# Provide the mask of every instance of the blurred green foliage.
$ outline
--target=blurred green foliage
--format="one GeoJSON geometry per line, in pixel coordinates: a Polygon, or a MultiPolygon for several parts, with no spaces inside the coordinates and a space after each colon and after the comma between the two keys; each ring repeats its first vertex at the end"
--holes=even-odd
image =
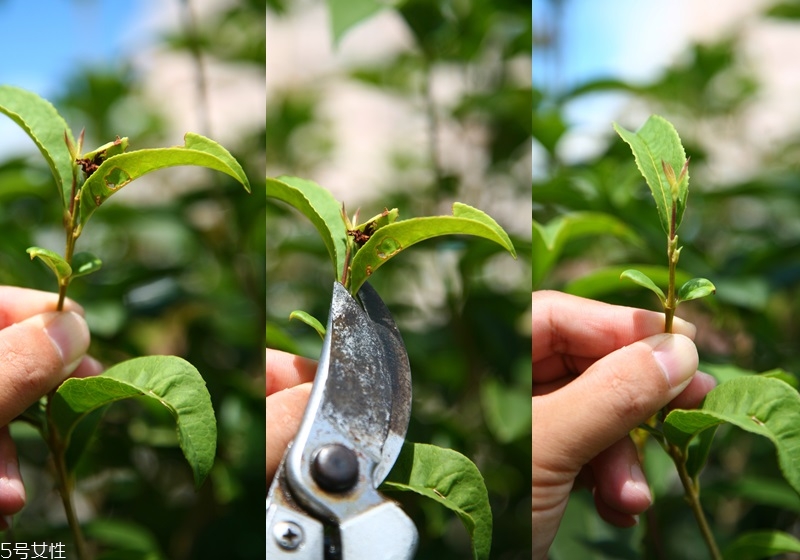
{"type": "MultiPolygon", "coordinates": [[[[620,123],[633,130],[642,125],[650,112],[660,114],[675,124],[691,159],[690,197],[679,241],[684,247],[678,268],[689,277],[707,277],[718,287],[716,296],[682,305],[677,314],[698,325],[697,343],[705,369],[723,379],[719,372],[759,372],[777,368],[800,373],[800,352],[797,345],[800,278],[800,179],[796,167],[799,131],[795,129],[783,140],[753,148],[754,144],[741,142],[752,128],[753,103],[761,89],[756,70],[747,64],[745,36],[737,30],[718,40],[689,46],[685,56],[648,84],[630,84],[611,76],[557,91],[545,85],[534,91],[533,118],[534,154],[533,213],[534,224],[534,288],[557,289],[618,304],[659,309],[654,295],[618,278],[623,269],[633,267],[665,271],[666,247],[651,196],[636,168],[626,145],[614,135],[610,122],[597,154],[577,162],[568,155],[567,139],[577,134],[567,116],[577,103],[589,103],[597,94],[626,93],[628,115],[619,116],[620,123]],[[740,167],[735,151],[725,151],[721,146],[749,146],[752,171],[730,172],[740,167]]],[[[575,493],[550,556],[554,560],[578,558],[704,558],[708,555],[668,458],[654,443],[645,449],[645,466],[655,497],[655,506],[641,517],[642,525],[634,531],[617,530],[599,520],[587,494],[575,493]]],[[[773,447],[766,441],[728,427],[717,434],[708,465],[701,478],[702,499],[721,548],[748,530],[777,529],[797,535],[798,497],[780,476],[773,447]]],[[[765,22],[781,16],[786,26],[797,25],[797,10],[785,7],[762,14],[765,22]]],[[[553,37],[542,34],[537,48],[553,48],[553,37]]]]}
{"type": "MultiPolygon", "coordinates": [[[[235,182],[217,172],[202,173],[188,189],[182,174],[164,170],[151,176],[161,194],[154,200],[118,195],[100,210],[78,242],[78,248],[95,252],[104,262],[102,271],[71,284],[69,296],[84,306],[93,337],[90,353],[107,365],[135,356],[166,353],[182,356],[196,366],[206,380],[218,421],[217,459],[208,481],[196,494],[190,470],[184,462],[167,409],[142,401],[118,403],[108,408],[89,450],[77,465],[78,511],[84,514],[87,539],[99,545],[99,558],[162,558],[179,559],[258,558],[263,553],[264,439],[263,385],[265,233],[263,166],[264,129],[259,121],[235,153],[254,185],[249,197],[235,182]]],[[[24,252],[29,245],[41,245],[62,252],[60,204],[46,164],[37,153],[30,157],[0,158],[0,283],[54,291],[52,274],[24,252]]],[[[142,95],[143,72],[124,60],[111,67],[77,67],[53,102],[75,131],[86,128],[86,146],[99,145],[118,136],[128,136],[137,148],[175,143],[164,138],[170,116],[142,95]]],[[[235,2],[202,22],[197,30],[187,29],[159,39],[173,51],[261,73],[264,68],[265,0],[235,2]]],[[[18,423],[12,425],[22,462],[29,502],[2,538],[22,542],[71,542],[46,463],[46,448],[35,433],[18,423]]]]}
{"type": "MultiPolygon", "coordinates": [[[[267,152],[269,173],[293,175],[325,184],[319,176],[338,143],[336,134],[321,107],[337,90],[336,83],[352,84],[393,99],[399,112],[411,105],[427,116],[429,145],[419,157],[402,144],[388,156],[393,165],[360,203],[362,219],[397,206],[401,219],[450,213],[452,201],[460,201],[488,211],[509,233],[520,257],[516,262],[494,243],[474,238],[447,237],[422,243],[396,257],[370,280],[389,307],[403,335],[411,363],[414,398],[407,440],[453,448],[475,461],[486,481],[494,516],[492,559],[530,559],[530,314],[530,240],[527,227],[530,139],[530,8],[521,3],[480,0],[432,2],[409,0],[397,3],[393,14],[404,24],[413,45],[378,62],[345,65],[310,85],[276,88],[267,107],[267,152]],[[446,126],[473,130],[483,139],[478,154],[460,156],[485,162],[480,178],[439,158],[440,132],[446,126]],[[449,71],[458,78],[454,98],[445,103],[434,101],[427,88],[436,75],[449,71]],[[505,213],[496,213],[486,202],[508,201],[505,213]]],[[[321,347],[319,336],[309,326],[287,319],[293,310],[301,309],[326,322],[334,278],[325,248],[311,223],[285,206],[267,201],[267,346],[318,358],[321,347]]],[[[468,537],[455,516],[431,501],[397,494],[391,497],[399,500],[420,531],[419,559],[470,557],[468,537]]],[[[279,22],[297,14],[287,7],[270,15],[279,22]]],[[[340,196],[351,214],[357,209],[346,193],[340,196]]]]}

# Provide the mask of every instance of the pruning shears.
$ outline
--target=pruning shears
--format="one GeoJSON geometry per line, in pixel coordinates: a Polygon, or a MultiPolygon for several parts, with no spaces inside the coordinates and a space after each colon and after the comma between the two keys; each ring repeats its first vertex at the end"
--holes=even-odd
{"type": "Polygon", "coordinates": [[[374,289],[365,282],[354,299],[340,282],[336,282],[322,351],[309,401],[297,435],[286,451],[266,498],[266,557],[290,560],[411,560],[417,548],[418,534],[414,524],[396,503],[384,497],[377,489],[394,465],[405,439],[411,408],[411,376],[407,353],[398,329],[385,305],[374,289]]]}

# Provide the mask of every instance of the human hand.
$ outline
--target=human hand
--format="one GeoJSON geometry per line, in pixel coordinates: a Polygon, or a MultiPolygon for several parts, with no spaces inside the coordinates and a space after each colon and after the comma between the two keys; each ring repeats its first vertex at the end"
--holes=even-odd
{"type": "Polygon", "coordinates": [[[273,478],[288,444],[294,437],[299,427],[310,393],[316,370],[316,362],[311,360],[276,350],[266,349],[266,477],[268,486],[273,478]]]}
{"type": "Polygon", "coordinates": [[[55,312],[58,295],[21,288],[0,286],[0,395],[0,531],[9,527],[9,516],[17,512],[24,506],[26,495],[20,475],[16,449],[8,429],[8,423],[70,375],[82,377],[96,374],[102,371],[102,366],[86,354],[89,344],[89,331],[83,316],[83,309],[72,301],[67,301],[63,312],[55,312]]]}
{"type": "Polygon", "coordinates": [[[694,326],[676,317],[672,334],[663,334],[664,314],[606,304],[560,293],[544,291],[532,294],[532,408],[532,499],[533,559],[545,558],[556,532],[576,478],[592,490],[599,515],[609,523],[623,527],[635,525],[639,514],[648,508],[652,499],[635,447],[627,434],[665,406],[691,408],[698,405],[715,384],[711,376],[696,371],[698,358],[693,339],[695,332],[694,326]]]}

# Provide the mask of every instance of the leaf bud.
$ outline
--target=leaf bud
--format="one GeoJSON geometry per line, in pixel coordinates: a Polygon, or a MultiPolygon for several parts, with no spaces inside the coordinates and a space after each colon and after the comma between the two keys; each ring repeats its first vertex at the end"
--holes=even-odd
{"type": "Polygon", "coordinates": [[[680,181],[676,178],[674,170],[672,166],[664,160],[662,158],[662,168],[664,172],[670,187],[671,196],[673,204],[677,202],[679,193],[678,188],[680,181]]]}

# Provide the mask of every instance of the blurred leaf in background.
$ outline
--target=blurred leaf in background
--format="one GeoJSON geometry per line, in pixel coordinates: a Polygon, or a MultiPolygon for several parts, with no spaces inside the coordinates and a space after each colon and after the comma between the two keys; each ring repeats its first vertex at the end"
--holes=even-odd
{"type": "MultiPolygon", "coordinates": [[[[267,176],[292,175],[317,182],[346,204],[348,216],[360,208],[362,218],[397,207],[400,219],[451,213],[452,202],[459,201],[487,212],[508,232],[520,258],[516,261],[496,244],[474,238],[446,237],[421,243],[393,259],[369,280],[389,307],[403,335],[411,363],[414,397],[408,439],[455,449],[476,463],[485,479],[494,516],[493,559],[530,558],[530,313],[530,233],[527,210],[530,185],[530,8],[519,3],[482,0],[436,3],[406,0],[357,20],[334,41],[340,2],[297,2],[269,11],[267,26],[267,176]]],[[[310,222],[281,203],[267,202],[267,346],[317,359],[322,348],[318,334],[305,324],[289,320],[290,312],[301,308],[325,323],[334,279],[325,246],[310,222]]],[[[396,494],[421,533],[420,559],[469,557],[469,538],[456,517],[437,504],[396,494]]]]}
{"type": "MultiPolygon", "coordinates": [[[[114,404],[106,411],[97,434],[77,468],[79,508],[89,539],[103,547],[167,559],[255,558],[263,553],[264,439],[263,385],[265,233],[264,170],[264,0],[204,3],[177,1],[150,4],[147,21],[162,25],[149,35],[152,41],[111,61],[92,62],[91,57],[68,66],[50,99],[75,130],[86,127],[87,147],[128,135],[134,149],[181,144],[185,131],[203,133],[224,144],[243,166],[254,187],[249,196],[229,178],[210,172],[162,171],[120,193],[93,216],[93,224],[78,242],[79,249],[93,251],[105,262],[102,271],[73,283],[70,296],[85,307],[93,337],[91,353],[107,365],[135,356],[166,353],[182,356],[196,367],[206,380],[218,421],[217,459],[207,482],[195,493],[191,472],[183,462],[167,411],[146,401],[114,404]]],[[[0,154],[0,279],[2,283],[51,290],[49,272],[39,263],[29,261],[24,249],[32,244],[60,251],[60,205],[43,161],[35,156],[0,154]]],[[[15,519],[15,530],[1,537],[22,542],[69,540],[47,472],[43,444],[21,424],[14,424],[29,503],[15,519]]],[[[70,16],[83,17],[97,3],[70,2],[70,16]]],[[[36,15],[14,23],[34,30],[36,15]]],[[[145,24],[128,20],[131,29],[145,24]]]]}

